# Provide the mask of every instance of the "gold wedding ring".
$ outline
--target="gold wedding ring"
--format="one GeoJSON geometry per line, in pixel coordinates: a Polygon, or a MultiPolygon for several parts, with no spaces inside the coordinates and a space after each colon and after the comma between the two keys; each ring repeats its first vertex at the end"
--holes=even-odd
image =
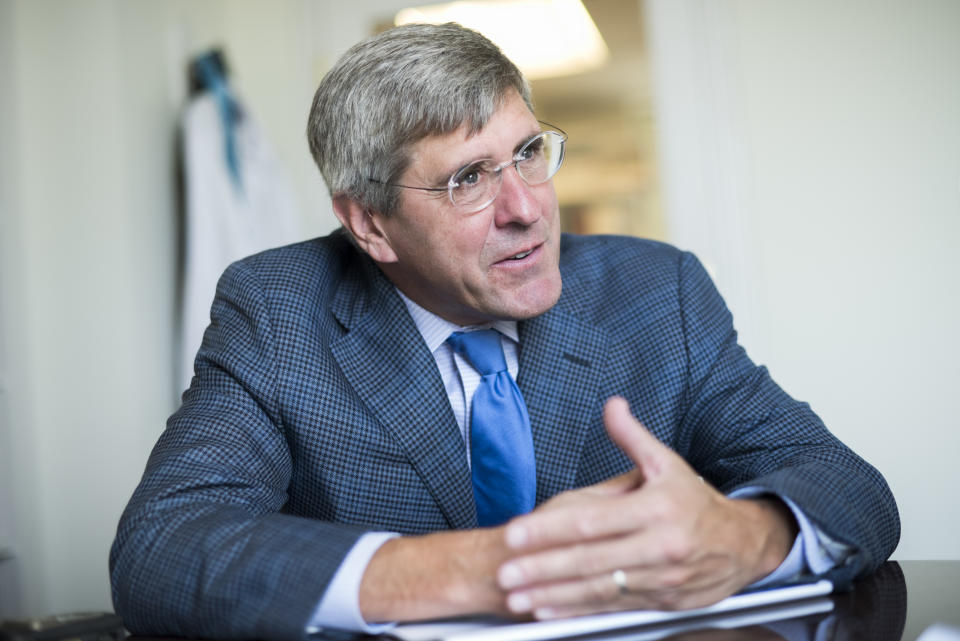
{"type": "Polygon", "coordinates": [[[612,572],[612,578],[618,589],[620,595],[626,595],[630,593],[630,591],[626,583],[626,576],[624,570],[618,569],[612,572]]]}

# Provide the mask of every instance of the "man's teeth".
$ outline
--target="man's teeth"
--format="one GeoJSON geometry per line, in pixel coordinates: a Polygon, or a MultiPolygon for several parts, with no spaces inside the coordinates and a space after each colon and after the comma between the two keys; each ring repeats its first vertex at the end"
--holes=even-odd
{"type": "Polygon", "coordinates": [[[529,255],[533,251],[531,250],[527,250],[529,251],[522,252],[514,256],[510,259],[515,260],[519,260],[524,258],[529,255]]]}

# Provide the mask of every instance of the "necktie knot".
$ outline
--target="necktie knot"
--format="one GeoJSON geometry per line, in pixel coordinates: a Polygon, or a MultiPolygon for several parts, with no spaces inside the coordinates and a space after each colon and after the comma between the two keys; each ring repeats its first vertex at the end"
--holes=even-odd
{"type": "Polygon", "coordinates": [[[447,339],[455,351],[468,361],[483,376],[495,374],[508,369],[506,364],[500,340],[500,335],[495,329],[488,329],[469,332],[455,332],[447,339]]]}

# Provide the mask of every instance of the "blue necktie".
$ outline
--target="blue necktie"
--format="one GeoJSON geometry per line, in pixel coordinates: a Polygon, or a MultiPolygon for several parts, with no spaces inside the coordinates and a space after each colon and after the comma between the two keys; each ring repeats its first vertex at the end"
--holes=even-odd
{"type": "Polygon", "coordinates": [[[455,332],[447,339],[454,350],[472,364],[482,377],[472,399],[470,437],[472,478],[479,526],[501,525],[514,516],[528,512],[534,507],[536,486],[535,463],[529,416],[519,389],[508,371],[500,341],[500,336],[494,329],[467,332],[455,332]]]}

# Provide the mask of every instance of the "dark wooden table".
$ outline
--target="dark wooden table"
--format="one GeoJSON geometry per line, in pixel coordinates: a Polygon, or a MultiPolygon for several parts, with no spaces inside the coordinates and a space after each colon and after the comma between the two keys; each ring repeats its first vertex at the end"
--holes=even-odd
{"type": "MultiPolygon", "coordinates": [[[[907,561],[887,563],[870,578],[856,583],[852,591],[833,594],[829,597],[834,605],[830,612],[776,622],[727,630],[707,629],[665,637],[671,641],[783,640],[790,641],[913,641],[933,623],[944,623],[960,629],[960,561],[907,561]]],[[[625,641],[630,637],[626,634],[620,638],[625,641]]]]}
{"type": "Polygon", "coordinates": [[[907,597],[907,609],[903,640],[914,641],[931,623],[940,622],[960,628],[960,561],[905,561],[899,563],[905,577],[905,589],[907,597]]]}
{"type": "MultiPolygon", "coordinates": [[[[914,641],[928,626],[940,622],[960,628],[960,561],[906,561],[887,563],[870,578],[856,583],[852,591],[834,594],[829,597],[833,604],[832,611],[797,618],[720,630],[710,619],[703,619],[701,629],[659,633],[654,629],[636,629],[604,634],[596,638],[605,641],[643,641],[655,639],[679,641],[914,641]]],[[[348,639],[386,641],[389,637],[368,637],[333,634],[317,636],[317,640],[342,641],[348,639]]],[[[130,637],[127,641],[161,641],[144,637],[130,637]]],[[[590,637],[581,637],[572,641],[590,641],[590,637]]]]}
{"type": "MultiPolygon", "coordinates": [[[[776,641],[914,641],[931,624],[940,622],[960,628],[960,561],[907,561],[886,563],[875,575],[855,584],[852,591],[833,594],[829,598],[834,603],[831,612],[764,624],[725,629],[712,628],[710,620],[703,620],[703,629],[658,635],[652,630],[637,629],[602,635],[603,641],[636,641],[659,638],[675,641],[724,641],[735,640],[776,641]]],[[[589,641],[583,638],[575,641],[589,641]]]]}

